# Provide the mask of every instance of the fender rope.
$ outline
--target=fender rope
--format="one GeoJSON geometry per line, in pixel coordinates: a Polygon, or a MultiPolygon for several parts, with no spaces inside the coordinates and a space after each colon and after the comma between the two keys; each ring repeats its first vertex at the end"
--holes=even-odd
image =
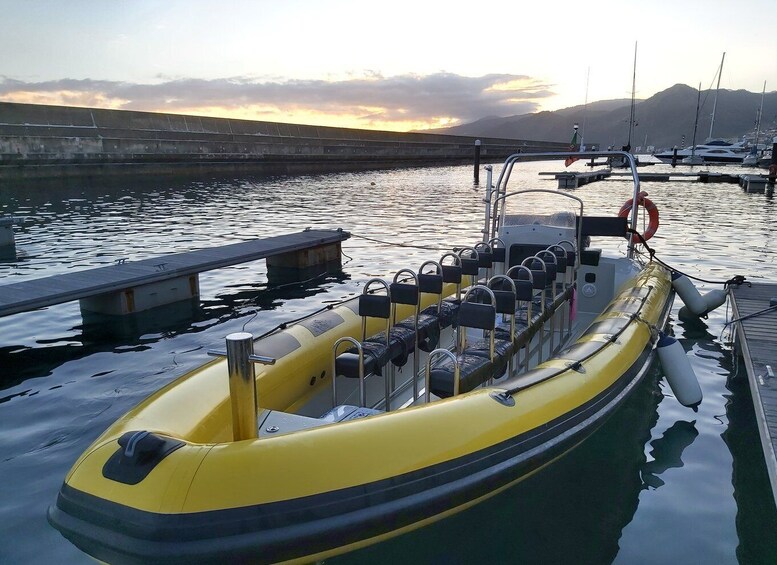
{"type": "Polygon", "coordinates": [[[718,281],[708,280],[688,274],[668,264],[655,256],[655,250],[650,247],[640,233],[632,228],[627,228],[627,232],[635,235],[639,241],[647,250],[651,261],[653,260],[670,270],[685,276],[690,279],[709,284],[720,284],[727,288],[732,285],[738,285],[746,284],[751,285],[751,283],[746,281],[745,275],[735,275],[730,279],[723,281],[718,281]]]}

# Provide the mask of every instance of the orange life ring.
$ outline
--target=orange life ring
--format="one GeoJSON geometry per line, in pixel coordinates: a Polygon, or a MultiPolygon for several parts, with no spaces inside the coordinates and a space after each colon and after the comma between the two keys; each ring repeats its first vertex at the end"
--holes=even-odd
{"type": "MultiPolygon", "coordinates": [[[[638,194],[637,205],[643,206],[648,213],[649,217],[649,221],[647,229],[642,236],[644,240],[648,240],[655,235],[659,226],[659,212],[657,207],[651,200],[647,198],[648,192],[642,191],[638,194]]],[[[619,217],[629,218],[634,204],[632,199],[628,199],[623,205],[618,213],[619,217]]]]}

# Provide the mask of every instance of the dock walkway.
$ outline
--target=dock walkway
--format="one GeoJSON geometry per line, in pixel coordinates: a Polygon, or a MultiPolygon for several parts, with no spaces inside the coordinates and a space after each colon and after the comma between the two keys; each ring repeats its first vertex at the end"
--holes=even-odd
{"type": "MultiPolygon", "coordinates": [[[[639,179],[644,182],[670,182],[674,180],[684,181],[689,180],[704,183],[718,183],[739,184],[745,192],[758,192],[762,193],[768,190],[767,185],[769,178],[765,175],[699,171],[697,172],[665,172],[653,173],[639,172],[639,179]]],[[[566,171],[562,172],[539,172],[540,176],[553,176],[559,183],[557,188],[575,188],[591,182],[610,179],[632,178],[632,172],[614,171],[607,169],[599,169],[587,172],[566,171]]]]}
{"type": "MultiPolygon", "coordinates": [[[[769,311],[736,323],[737,334],[739,349],[745,363],[763,450],[774,497],[777,503],[777,377],[777,308],[773,308],[769,311]]],[[[770,301],[777,298],[777,283],[753,283],[752,286],[744,285],[732,288],[732,301],[734,320],[770,308],[770,301]]]]}
{"type": "Polygon", "coordinates": [[[0,286],[0,317],[62,303],[110,293],[122,292],[126,289],[194,275],[206,271],[242,263],[338,243],[350,237],[350,233],[340,230],[307,230],[300,232],[192,251],[172,254],[136,261],[120,262],[113,265],[57,275],[0,286]]]}

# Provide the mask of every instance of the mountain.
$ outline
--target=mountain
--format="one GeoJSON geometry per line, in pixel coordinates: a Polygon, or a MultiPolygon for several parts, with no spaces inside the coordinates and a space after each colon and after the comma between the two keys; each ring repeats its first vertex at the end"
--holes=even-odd
{"type": "MultiPolygon", "coordinates": [[[[549,111],[506,117],[488,117],[470,123],[432,131],[448,134],[553,141],[564,141],[571,138],[573,124],[578,123],[582,127],[585,119],[584,141],[586,145],[597,144],[603,149],[611,146],[619,148],[627,143],[630,106],[630,99],[621,99],[595,102],[554,111],[549,111]]],[[[658,148],[690,145],[692,140],[698,91],[686,85],[678,84],[635,104],[635,125],[632,136],[632,146],[652,145],[658,148]]],[[[713,136],[717,138],[740,138],[746,135],[753,137],[757,112],[761,102],[761,93],[754,93],[743,90],[728,90],[720,89],[718,97],[713,136]]],[[[714,89],[701,92],[701,106],[697,131],[697,144],[708,138],[715,94],[714,89]]],[[[761,142],[766,141],[763,131],[777,128],[777,92],[766,93],[761,124],[761,142]]]]}

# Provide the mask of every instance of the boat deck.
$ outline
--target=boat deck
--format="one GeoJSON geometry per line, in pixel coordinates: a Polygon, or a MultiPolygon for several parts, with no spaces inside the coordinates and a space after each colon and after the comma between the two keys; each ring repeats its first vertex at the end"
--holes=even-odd
{"type": "Polygon", "coordinates": [[[253,240],[187,252],[177,253],[136,261],[119,262],[114,265],[61,274],[0,286],[0,317],[101,294],[120,291],[129,287],[148,284],[292,252],[340,242],[350,237],[350,233],[340,230],[306,230],[301,232],[253,240]]]}
{"type": "MultiPolygon", "coordinates": [[[[777,378],[777,308],[764,313],[736,323],[738,341],[741,354],[744,359],[767,468],[769,474],[773,495],[777,501],[777,378]]],[[[771,299],[777,299],[777,283],[753,283],[752,286],[744,285],[732,289],[732,300],[734,320],[769,308],[771,299]]]]}

